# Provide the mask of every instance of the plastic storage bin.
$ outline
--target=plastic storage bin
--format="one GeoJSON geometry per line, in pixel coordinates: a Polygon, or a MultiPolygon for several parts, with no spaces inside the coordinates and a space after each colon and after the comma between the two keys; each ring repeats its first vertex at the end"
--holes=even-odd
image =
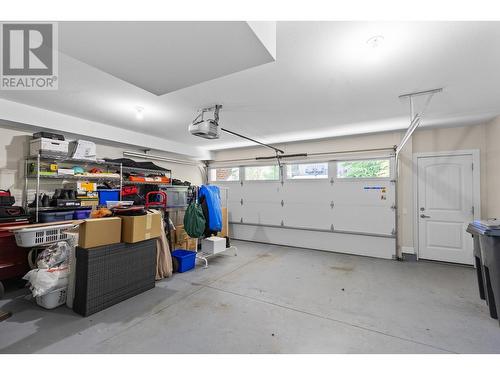
{"type": "Polygon", "coordinates": [[[194,268],[195,266],[196,252],[184,250],[176,250],[172,252],[172,256],[176,258],[178,262],[178,272],[181,273],[188,271],[194,268]]]}
{"type": "Polygon", "coordinates": [[[188,204],[188,186],[184,187],[169,187],[164,190],[167,195],[167,207],[186,207],[188,204]]]}
{"type": "Polygon", "coordinates": [[[53,309],[57,307],[66,303],[67,287],[62,288],[58,289],[48,293],[48,294],[42,296],[36,297],[36,301],[38,305],[47,309],[53,309]]]}
{"type": "Polygon", "coordinates": [[[486,220],[482,221],[475,221],[468,226],[467,231],[473,235],[474,239],[474,254],[476,258],[476,265],[481,265],[481,273],[478,273],[478,278],[480,297],[485,299],[488,305],[490,312],[490,316],[495,319],[498,319],[498,314],[500,311],[500,221],[494,220],[486,220]],[[478,254],[480,256],[478,261],[478,254]]]}
{"type": "Polygon", "coordinates": [[[226,240],[225,238],[217,237],[208,237],[210,238],[203,239],[202,242],[201,248],[203,253],[209,255],[213,255],[222,252],[226,250],[226,240]]]}
{"type": "Polygon", "coordinates": [[[102,189],[98,190],[99,201],[99,205],[107,205],[108,200],[109,201],[119,201],[120,199],[120,190],[118,189],[102,189]]]}
{"type": "Polygon", "coordinates": [[[57,140],[45,138],[38,138],[30,141],[30,156],[37,156],[39,153],[43,155],[50,155],[67,156],[68,152],[69,142],[62,140],[57,140]]]}
{"type": "Polygon", "coordinates": [[[483,271],[485,283],[485,289],[486,299],[490,312],[490,316],[493,318],[498,319],[498,314],[500,311],[500,236],[496,235],[485,234],[480,236],[480,244],[483,260],[483,271]]]}
{"type": "Polygon", "coordinates": [[[74,211],[72,210],[68,210],[70,211],[48,212],[39,212],[39,222],[41,223],[45,223],[62,221],[73,220],[74,211]]]}
{"type": "Polygon", "coordinates": [[[466,231],[472,235],[473,239],[473,250],[474,260],[476,268],[476,275],[478,282],[479,295],[482,300],[486,300],[485,285],[485,281],[483,267],[483,262],[481,253],[480,240],[481,231],[477,228],[476,228],[472,222],[468,227],[466,231]]]}
{"type": "Polygon", "coordinates": [[[90,215],[92,210],[90,209],[86,209],[82,210],[75,210],[74,212],[73,219],[76,220],[80,220],[89,218],[90,215]]]}

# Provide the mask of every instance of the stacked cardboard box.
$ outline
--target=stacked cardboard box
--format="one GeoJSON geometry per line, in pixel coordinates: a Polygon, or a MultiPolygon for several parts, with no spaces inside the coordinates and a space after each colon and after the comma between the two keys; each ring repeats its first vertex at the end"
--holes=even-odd
{"type": "Polygon", "coordinates": [[[183,225],[177,225],[176,230],[171,232],[171,236],[174,249],[182,249],[196,251],[196,239],[189,237],[185,230],[183,225]]]}
{"type": "Polygon", "coordinates": [[[147,213],[147,215],[133,216],[120,216],[122,220],[122,241],[126,243],[134,243],[154,238],[161,237],[162,216],[158,213],[147,213]]]}

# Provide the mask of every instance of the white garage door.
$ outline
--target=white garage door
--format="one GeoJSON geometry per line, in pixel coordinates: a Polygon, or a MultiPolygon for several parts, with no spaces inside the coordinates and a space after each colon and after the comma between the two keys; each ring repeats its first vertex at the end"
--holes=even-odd
{"type": "Polygon", "coordinates": [[[394,159],[386,157],[369,159],[320,162],[296,162],[283,165],[281,180],[278,166],[273,164],[227,168],[213,168],[210,172],[211,182],[227,189],[228,195],[228,207],[231,237],[238,239],[339,252],[386,258],[392,258],[395,252],[395,187],[392,169],[394,159]]]}

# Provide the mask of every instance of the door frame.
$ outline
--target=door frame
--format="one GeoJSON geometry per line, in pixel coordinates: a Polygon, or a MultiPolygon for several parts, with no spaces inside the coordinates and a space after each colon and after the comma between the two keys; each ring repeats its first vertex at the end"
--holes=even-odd
{"type": "Polygon", "coordinates": [[[473,170],[473,201],[474,213],[473,218],[476,220],[481,218],[480,177],[481,168],[480,161],[480,149],[467,149],[465,150],[447,151],[425,152],[413,153],[412,161],[413,169],[413,242],[414,250],[417,260],[419,259],[419,223],[418,218],[419,214],[418,207],[418,159],[428,157],[451,156],[471,155],[474,167],[473,170]]]}

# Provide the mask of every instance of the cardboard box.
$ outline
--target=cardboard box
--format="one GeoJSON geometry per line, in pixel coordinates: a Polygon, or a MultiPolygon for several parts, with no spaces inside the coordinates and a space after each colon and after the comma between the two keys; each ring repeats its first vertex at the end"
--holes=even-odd
{"type": "Polygon", "coordinates": [[[90,248],[119,243],[121,242],[122,226],[122,220],[118,217],[108,217],[110,218],[87,219],[82,222],[79,227],[79,246],[83,248],[90,248]]]}
{"type": "Polygon", "coordinates": [[[122,241],[128,243],[134,243],[162,236],[161,235],[162,218],[159,213],[148,213],[147,215],[133,216],[121,216],[122,222],[122,241]]]}
{"type": "Polygon", "coordinates": [[[183,242],[191,238],[189,236],[186,232],[183,225],[177,225],[176,228],[176,241],[179,242],[183,242]]]}
{"type": "Polygon", "coordinates": [[[94,210],[98,208],[99,202],[97,199],[85,199],[77,198],[80,199],[81,205],[81,207],[86,207],[90,208],[94,210]]]}
{"type": "Polygon", "coordinates": [[[222,222],[223,226],[221,231],[218,234],[219,237],[225,237],[229,236],[228,217],[228,210],[226,207],[222,207],[221,209],[222,213],[222,222]]]}
{"type": "Polygon", "coordinates": [[[174,249],[172,250],[181,249],[195,251],[197,250],[197,244],[196,239],[194,239],[190,238],[190,239],[180,242],[174,243],[174,249]]]}

